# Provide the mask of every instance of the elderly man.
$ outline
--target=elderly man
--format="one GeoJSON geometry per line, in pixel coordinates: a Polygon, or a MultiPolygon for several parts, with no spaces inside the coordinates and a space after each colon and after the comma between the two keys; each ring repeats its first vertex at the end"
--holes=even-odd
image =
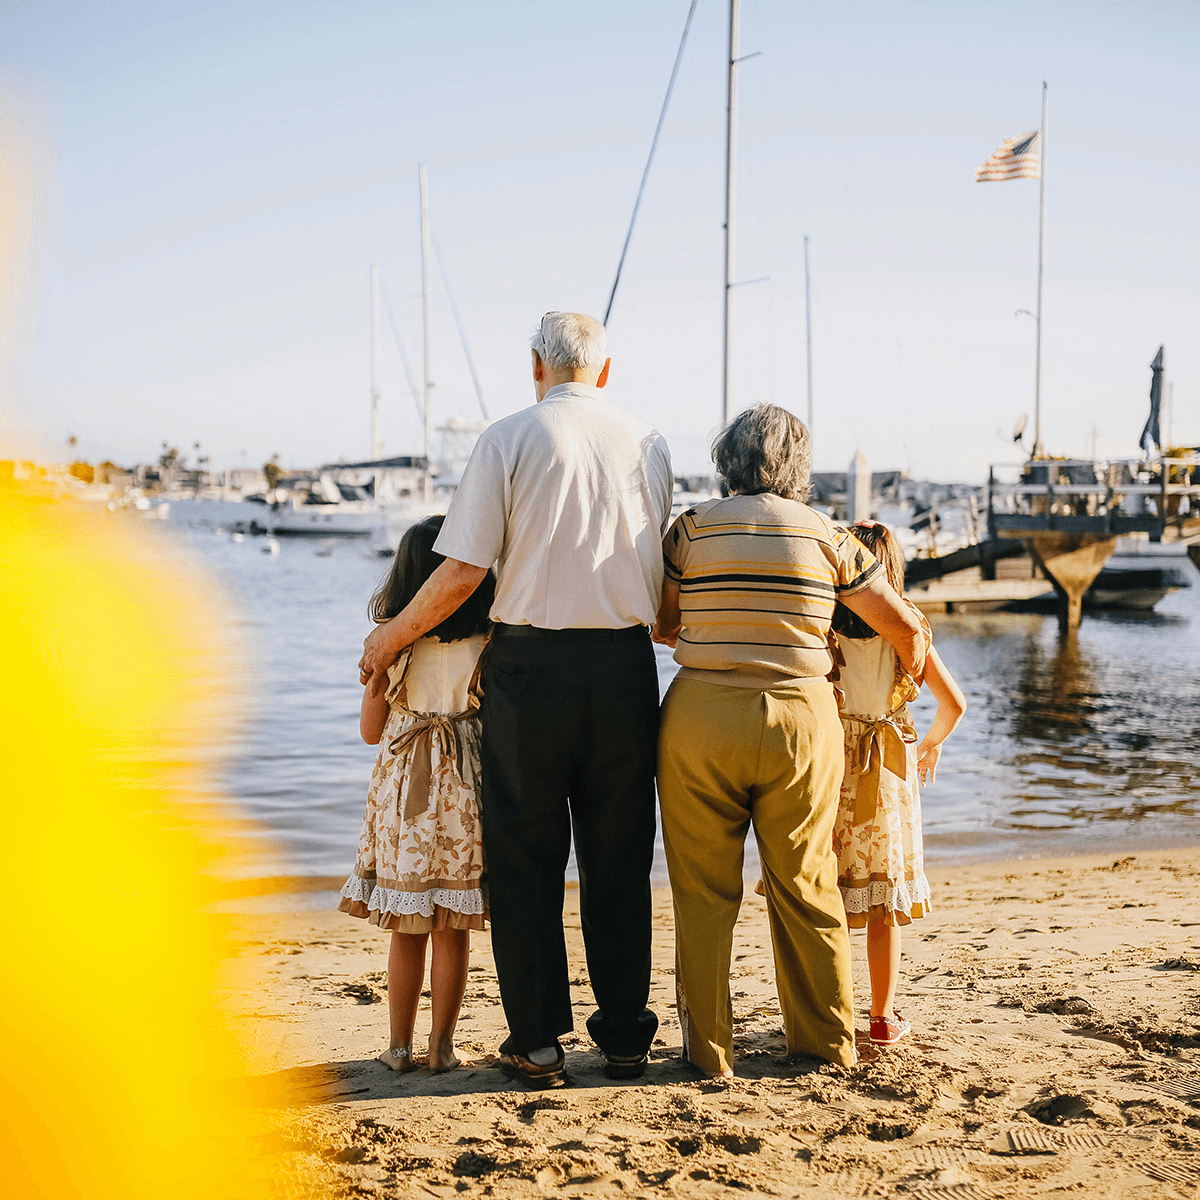
{"type": "Polygon", "coordinates": [[[669,521],[673,479],[667,443],[654,429],[608,402],[603,393],[610,367],[603,324],[584,314],[549,312],[531,343],[537,404],[489,426],[471,456],[434,549],[446,558],[407,609],[369,637],[360,668],[374,690],[400,651],[454,610],[496,563],[495,632],[485,672],[482,711],[482,821],[496,968],[510,1035],[501,1048],[501,1069],[533,1087],[555,1087],[568,1081],[559,1036],[574,1028],[562,915],[565,870],[574,832],[584,943],[597,1010],[586,1023],[614,1079],[641,1075],[658,1022],[648,1009],[651,927],[650,871],[655,830],[654,783],[658,718],[657,671],[648,627],[655,622],[662,584],[661,538],[669,521]]]}

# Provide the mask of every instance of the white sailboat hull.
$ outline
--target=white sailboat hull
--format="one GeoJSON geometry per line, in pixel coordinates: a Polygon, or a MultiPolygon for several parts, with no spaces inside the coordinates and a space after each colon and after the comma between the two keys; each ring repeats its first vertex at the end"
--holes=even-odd
{"type": "Polygon", "coordinates": [[[394,504],[363,504],[299,505],[266,512],[264,523],[271,535],[279,537],[371,537],[372,544],[389,545],[393,548],[405,531],[413,524],[429,516],[445,512],[448,499],[428,502],[410,501],[394,504]]]}
{"type": "Polygon", "coordinates": [[[311,536],[316,537],[370,537],[382,519],[376,507],[347,504],[281,506],[278,510],[267,509],[261,521],[273,537],[311,536]]]}

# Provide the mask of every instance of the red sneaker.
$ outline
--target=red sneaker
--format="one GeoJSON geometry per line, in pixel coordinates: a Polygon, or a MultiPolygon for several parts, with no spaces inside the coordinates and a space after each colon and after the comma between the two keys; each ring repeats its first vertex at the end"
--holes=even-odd
{"type": "Polygon", "coordinates": [[[911,1032],[911,1023],[894,1010],[892,1016],[876,1016],[870,1018],[870,1041],[875,1045],[894,1045],[911,1032]]]}

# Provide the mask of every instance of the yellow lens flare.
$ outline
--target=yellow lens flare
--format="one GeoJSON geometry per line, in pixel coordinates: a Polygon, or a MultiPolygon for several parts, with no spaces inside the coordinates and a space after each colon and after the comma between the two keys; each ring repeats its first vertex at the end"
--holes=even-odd
{"type": "MultiPolygon", "coordinates": [[[[165,542],[128,518],[23,496],[10,486],[0,493],[0,803],[8,857],[0,881],[6,933],[0,979],[0,1192],[11,1197],[119,1197],[124,1200],[265,1195],[270,1168],[253,1150],[262,1143],[239,1082],[245,1074],[237,1032],[221,1002],[231,985],[228,919],[205,910],[214,895],[210,869],[232,844],[205,798],[205,772],[212,732],[242,688],[217,635],[208,585],[165,542]]],[[[272,1102],[259,1086],[253,1100],[272,1102]]]]}

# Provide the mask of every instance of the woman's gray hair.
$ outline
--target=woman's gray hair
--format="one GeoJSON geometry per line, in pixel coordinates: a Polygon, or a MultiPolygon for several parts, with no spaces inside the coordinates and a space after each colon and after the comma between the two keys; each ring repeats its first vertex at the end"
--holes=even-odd
{"type": "Polygon", "coordinates": [[[732,494],[753,494],[770,493],[788,499],[805,502],[810,492],[812,445],[808,429],[798,417],[784,409],[770,404],[760,404],[741,413],[717,435],[712,446],[712,459],[732,494]]]}
{"type": "Polygon", "coordinates": [[[531,348],[548,368],[555,371],[567,369],[600,371],[607,357],[607,339],[604,325],[593,317],[579,313],[552,311],[544,315],[537,332],[531,339],[531,348]]]}

